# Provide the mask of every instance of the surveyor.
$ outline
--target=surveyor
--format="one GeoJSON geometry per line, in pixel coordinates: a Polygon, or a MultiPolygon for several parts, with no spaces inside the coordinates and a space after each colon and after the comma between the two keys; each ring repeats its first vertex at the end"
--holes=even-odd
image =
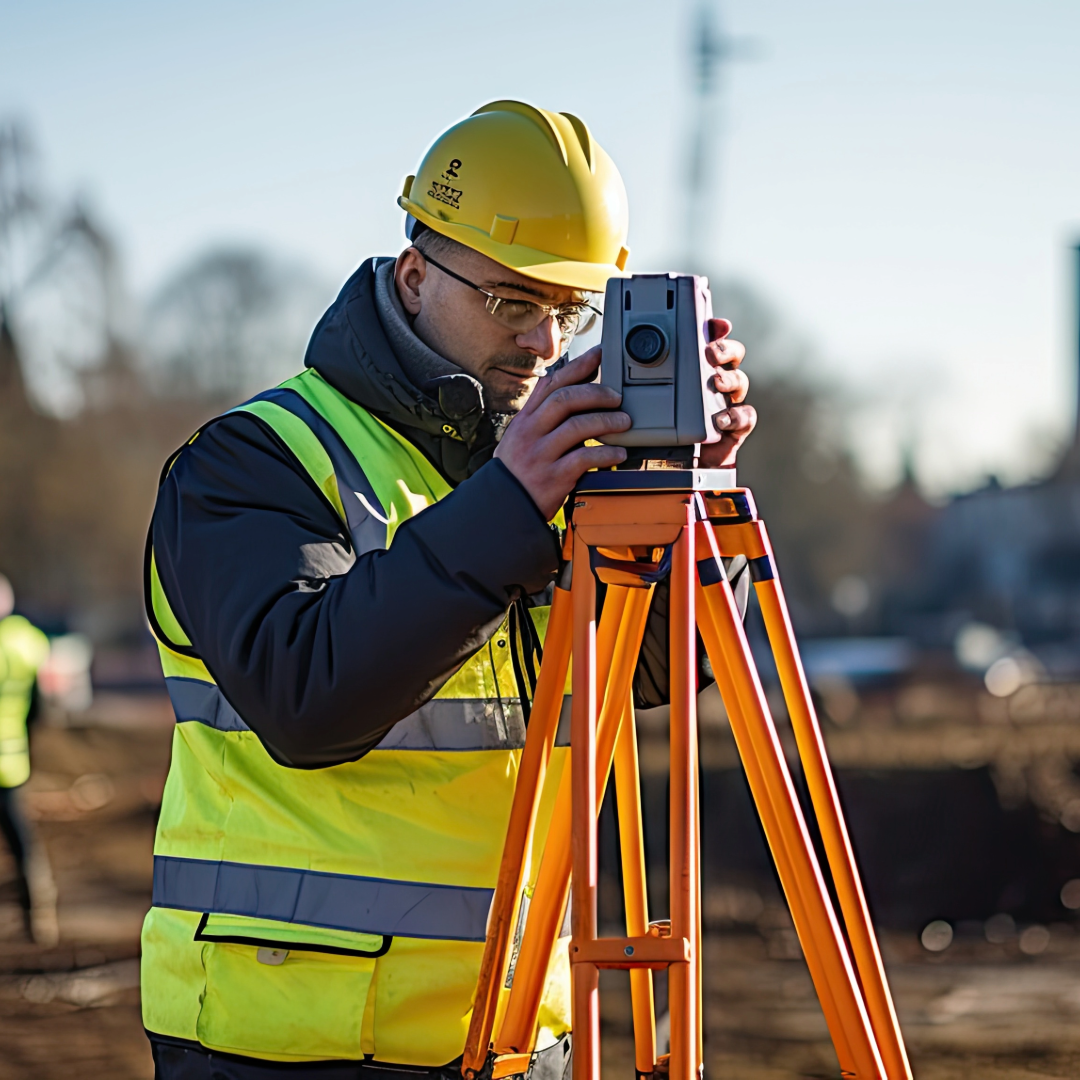
{"type": "Polygon", "coordinates": [[[37,673],[49,656],[50,646],[47,636],[22,615],[14,614],[15,600],[14,591],[8,578],[0,573],[0,830],[14,861],[16,874],[15,881],[26,934],[29,939],[45,946],[55,945],[58,937],[54,885],[46,854],[26,814],[23,802],[23,786],[30,777],[31,763],[27,723],[34,705],[37,673]]]}
{"type": "MultiPolygon", "coordinates": [[[[625,450],[589,441],[628,427],[616,393],[596,383],[598,349],[565,363],[569,339],[589,325],[608,278],[626,273],[627,197],[614,165],[578,118],[503,100],[484,106],[437,138],[399,198],[411,243],[397,258],[371,258],[353,275],[313,332],[303,373],[204,426],[167,464],[146,550],[148,608],[178,722],[155,847],[153,903],[143,929],[143,1014],[160,1078],[302,1076],[388,1078],[406,1071],[446,1076],[463,1049],[524,728],[529,689],[519,672],[542,636],[546,608],[535,603],[559,568],[559,541],[553,520],[583,472],[621,463],[625,450]]],[[[715,418],[724,439],[707,449],[707,465],[730,464],[753,424],[738,342],[718,340],[709,346],[717,387],[736,403],[715,418]]],[[[568,961],[556,951],[544,997],[532,1073],[561,1077],[569,1055],[568,961]]]]}

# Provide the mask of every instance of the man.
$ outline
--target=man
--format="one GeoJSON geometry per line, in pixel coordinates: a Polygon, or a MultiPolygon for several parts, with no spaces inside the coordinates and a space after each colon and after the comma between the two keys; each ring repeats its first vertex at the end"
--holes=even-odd
{"type": "Polygon", "coordinates": [[[18,897],[27,938],[47,947],[55,945],[58,937],[55,907],[55,890],[46,855],[25,816],[21,798],[22,787],[30,777],[30,757],[27,724],[34,702],[37,673],[48,657],[50,648],[47,636],[23,616],[14,614],[15,596],[9,580],[0,573],[0,830],[15,862],[18,897]]]}
{"type": "MultiPolygon", "coordinates": [[[[168,463],[146,552],[148,607],[178,721],[155,850],[154,898],[143,933],[143,1015],[160,1078],[298,1076],[367,1077],[405,1070],[443,1076],[462,1053],[527,712],[529,687],[519,676],[546,621],[546,608],[532,603],[558,570],[559,543],[550,523],[584,471],[621,463],[623,449],[586,443],[629,426],[614,392],[595,383],[598,349],[544,376],[591,318],[595,295],[626,266],[626,199],[619,173],[580,119],[505,100],[485,106],[438,138],[400,198],[413,244],[396,259],[370,259],[352,277],[314,331],[303,373],[206,426],[168,463]]],[[[554,952],[537,1031],[533,1075],[560,1075],[568,1052],[568,966],[565,947],[554,952]]],[[[739,403],[747,393],[740,344],[719,340],[710,347],[718,388],[739,403]]],[[[716,418],[723,435],[705,464],[729,464],[755,420],[751,408],[736,404],[716,418]]]]}

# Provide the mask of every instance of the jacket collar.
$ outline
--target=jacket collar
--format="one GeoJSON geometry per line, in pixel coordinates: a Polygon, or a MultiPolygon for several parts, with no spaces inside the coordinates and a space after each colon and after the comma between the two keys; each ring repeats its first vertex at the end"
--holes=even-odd
{"type": "Polygon", "coordinates": [[[481,388],[477,381],[464,373],[437,378],[421,387],[414,386],[404,371],[379,319],[375,297],[375,270],[381,259],[369,259],[353,274],[315,328],[306,353],[305,366],[313,368],[338,391],[367,410],[412,442],[452,485],[460,482],[489,460],[496,446],[494,427],[484,411],[481,388]]]}

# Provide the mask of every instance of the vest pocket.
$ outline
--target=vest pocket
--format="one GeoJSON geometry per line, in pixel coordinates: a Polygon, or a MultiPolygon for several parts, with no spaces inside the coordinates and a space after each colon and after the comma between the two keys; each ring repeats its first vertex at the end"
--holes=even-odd
{"type": "Polygon", "coordinates": [[[216,913],[204,913],[194,935],[195,940],[254,946],[280,950],[294,950],[351,956],[377,958],[387,953],[393,938],[388,936],[330,929],[280,921],[216,913]]]}
{"type": "Polygon", "coordinates": [[[206,982],[197,1024],[197,1039],[209,1048],[283,1060],[307,1060],[323,1058],[360,1059],[363,1014],[378,956],[390,946],[387,938],[234,916],[204,915],[194,936],[203,943],[202,956],[206,982]]]}

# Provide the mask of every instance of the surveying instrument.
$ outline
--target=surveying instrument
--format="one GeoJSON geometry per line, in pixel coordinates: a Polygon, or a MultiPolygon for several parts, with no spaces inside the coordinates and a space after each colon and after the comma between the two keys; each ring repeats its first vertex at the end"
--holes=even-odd
{"type": "Polygon", "coordinates": [[[542,992],[569,902],[574,1080],[600,1080],[599,969],[629,970],[637,1078],[699,1080],[703,1073],[702,942],[696,634],[700,633],[717,682],[751,792],[844,1077],[862,1080],[910,1080],[911,1072],[817,717],[814,710],[766,530],[749,491],[734,485],[733,470],[693,468],[694,444],[713,438],[704,345],[710,305],[706,280],[685,275],[646,275],[608,283],[603,382],[621,382],[631,429],[610,441],[631,446],[630,467],[586,474],[568,501],[563,570],[556,585],[488,928],[462,1070],[464,1080],[525,1073],[534,1047],[542,992]],[[649,921],[642,814],[632,683],[655,583],[669,575],[670,791],[668,919],[649,921]],[[723,560],[741,555],[748,560],[840,910],[834,908],[759,678],[723,560]],[[626,933],[617,939],[598,936],[598,868],[597,819],[611,772],[615,782],[626,933]],[[572,691],[570,767],[563,770],[539,870],[519,939],[523,884],[569,671],[572,691]],[[652,971],[667,969],[671,1052],[658,1053],[652,971]],[[597,582],[607,586],[598,623],[597,582]],[[513,960],[509,993],[500,995],[513,960]]]}

